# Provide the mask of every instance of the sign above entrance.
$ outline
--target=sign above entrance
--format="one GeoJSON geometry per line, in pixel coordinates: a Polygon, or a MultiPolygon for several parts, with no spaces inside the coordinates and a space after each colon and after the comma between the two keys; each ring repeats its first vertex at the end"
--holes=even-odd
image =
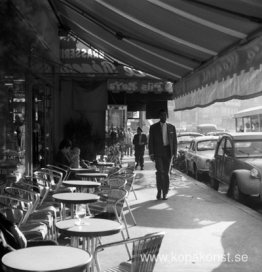
{"type": "Polygon", "coordinates": [[[166,92],[171,94],[173,93],[172,84],[173,83],[169,82],[159,81],[147,79],[149,80],[141,80],[121,79],[108,79],[107,82],[107,89],[112,92],[115,93],[123,92],[130,93],[138,92],[143,94],[144,93],[161,93],[166,92]]]}
{"type": "Polygon", "coordinates": [[[157,78],[148,74],[130,67],[126,66],[115,61],[110,61],[106,59],[103,52],[93,49],[85,45],[79,41],[69,36],[61,39],[60,44],[60,59],[63,64],[60,69],[60,73],[70,74],[84,74],[91,77],[99,75],[100,76],[108,77],[113,78],[111,77],[145,78],[150,78],[155,79],[157,78]]]}

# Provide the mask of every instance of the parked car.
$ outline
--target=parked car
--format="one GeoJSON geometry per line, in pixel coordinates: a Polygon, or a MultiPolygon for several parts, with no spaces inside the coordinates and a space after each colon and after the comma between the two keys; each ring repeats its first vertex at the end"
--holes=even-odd
{"type": "Polygon", "coordinates": [[[198,125],[197,126],[197,132],[201,133],[202,134],[207,135],[207,133],[215,131],[217,131],[217,126],[214,124],[200,124],[198,125]]]}
{"type": "Polygon", "coordinates": [[[177,150],[177,158],[174,159],[173,163],[173,167],[183,172],[185,172],[186,169],[185,164],[185,154],[189,147],[192,140],[197,137],[202,136],[204,135],[196,132],[179,132],[177,136],[178,147],[177,150]]]}
{"type": "Polygon", "coordinates": [[[220,182],[228,185],[228,195],[239,201],[243,200],[246,195],[253,196],[259,196],[262,201],[262,183],[261,179],[262,171],[262,132],[242,133],[232,133],[221,136],[216,149],[214,157],[210,164],[210,168],[209,172],[211,187],[218,190],[220,182]]]}
{"type": "Polygon", "coordinates": [[[179,150],[188,150],[189,147],[192,140],[197,137],[202,136],[203,136],[203,134],[196,132],[182,132],[177,135],[178,149],[179,150]]]}
{"type": "Polygon", "coordinates": [[[217,136],[201,136],[192,140],[189,148],[185,155],[186,172],[189,176],[189,174],[193,174],[195,178],[195,179],[199,179],[201,175],[206,174],[204,175],[208,176],[209,170],[209,166],[211,159],[213,159],[216,147],[217,141],[219,137],[217,136]]]}
{"type": "Polygon", "coordinates": [[[206,134],[208,136],[219,136],[223,135],[227,133],[225,130],[216,130],[218,131],[213,131],[206,134]]]}

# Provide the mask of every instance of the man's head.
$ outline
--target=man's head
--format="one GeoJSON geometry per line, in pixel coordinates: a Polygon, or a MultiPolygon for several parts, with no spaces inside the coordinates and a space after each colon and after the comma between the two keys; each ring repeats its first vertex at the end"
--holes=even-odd
{"type": "Polygon", "coordinates": [[[165,123],[167,118],[167,114],[166,110],[162,109],[159,111],[159,117],[161,122],[164,123],[165,123]]]}
{"type": "Polygon", "coordinates": [[[142,133],[142,130],[139,126],[137,129],[137,133],[140,134],[142,133]]]}

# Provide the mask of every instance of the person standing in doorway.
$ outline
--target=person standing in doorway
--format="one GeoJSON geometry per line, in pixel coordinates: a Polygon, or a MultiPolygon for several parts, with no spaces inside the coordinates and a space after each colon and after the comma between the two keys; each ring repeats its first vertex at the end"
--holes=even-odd
{"type": "Polygon", "coordinates": [[[137,129],[137,134],[134,135],[133,142],[134,147],[135,151],[135,160],[136,164],[135,169],[140,165],[142,171],[144,168],[144,155],[145,147],[147,144],[147,136],[144,134],[142,134],[142,130],[139,126],[137,129]]]}
{"type": "Polygon", "coordinates": [[[167,112],[164,110],[160,110],[159,115],[160,121],[150,126],[149,135],[149,155],[151,160],[155,162],[156,174],[157,196],[155,197],[159,200],[161,199],[161,195],[163,200],[167,200],[167,196],[169,189],[169,170],[171,161],[173,157],[176,157],[177,151],[177,140],[176,129],[174,125],[166,123],[167,117],[167,112]]]}
{"type": "Polygon", "coordinates": [[[129,128],[128,126],[127,131],[125,135],[125,155],[132,156],[133,154],[133,146],[132,142],[133,138],[133,133],[131,131],[130,126],[129,128]]]}

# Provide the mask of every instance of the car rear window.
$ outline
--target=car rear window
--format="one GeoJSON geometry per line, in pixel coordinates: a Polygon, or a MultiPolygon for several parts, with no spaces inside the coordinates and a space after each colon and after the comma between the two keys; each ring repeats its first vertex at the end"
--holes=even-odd
{"type": "Polygon", "coordinates": [[[204,141],[198,142],[197,147],[197,151],[215,150],[217,142],[217,140],[207,140],[209,141],[204,141]]]}

